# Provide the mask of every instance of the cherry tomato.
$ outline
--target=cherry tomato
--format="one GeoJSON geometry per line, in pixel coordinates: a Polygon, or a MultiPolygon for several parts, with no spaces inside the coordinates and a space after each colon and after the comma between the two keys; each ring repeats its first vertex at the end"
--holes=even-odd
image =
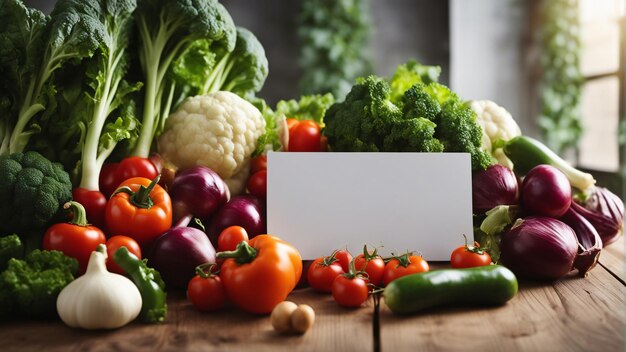
{"type": "Polygon", "coordinates": [[[218,238],[218,252],[229,251],[234,251],[240,242],[249,240],[248,235],[246,231],[243,227],[239,226],[231,226],[224,229],[220,234],[218,238]]]}
{"type": "Polygon", "coordinates": [[[211,268],[208,269],[209,273],[206,273],[202,265],[196,269],[197,275],[195,276],[189,281],[187,289],[187,297],[194,307],[200,311],[209,312],[218,310],[224,307],[226,300],[226,291],[220,277],[211,273],[211,268]]]}
{"type": "Polygon", "coordinates": [[[359,307],[368,299],[369,290],[366,281],[360,277],[355,277],[351,278],[344,275],[338,275],[332,283],[332,296],[338,304],[344,307],[354,308],[359,307]]]}
{"type": "Polygon", "coordinates": [[[117,265],[113,259],[113,254],[121,247],[126,247],[130,253],[134,254],[138,259],[142,259],[141,249],[138,243],[133,239],[127,236],[118,235],[110,238],[106,241],[107,257],[106,264],[108,271],[124,275],[126,272],[122,268],[117,265]]]}
{"type": "Polygon", "coordinates": [[[333,282],[336,278],[344,273],[344,272],[341,266],[335,258],[327,257],[321,257],[314,260],[309,267],[307,273],[307,280],[311,288],[319,292],[331,292],[333,282]]]}
{"type": "Polygon", "coordinates": [[[100,190],[107,199],[111,196],[116,189],[119,184],[116,177],[116,171],[120,163],[105,163],[102,167],[100,172],[99,179],[99,186],[100,190]]]}
{"type": "Polygon", "coordinates": [[[96,249],[99,244],[105,244],[106,238],[103,232],[95,226],[91,226],[86,223],[85,210],[82,205],[74,201],[65,204],[64,209],[71,209],[73,213],[73,218],[70,223],[58,223],[51,226],[45,233],[43,238],[42,247],[45,250],[57,250],[62,252],[67,256],[75,258],[79,264],[79,275],[85,272],[91,253],[96,249]]]}
{"type": "Polygon", "coordinates": [[[115,173],[115,176],[117,183],[116,187],[123,182],[134,177],[143,177],[151,180],[157,177],[159,173],[156,167],[150,159],[133,156],[125,158],[121,161],[115,173]]]}
{"type": "Polygon", "coordinates": [[[313,121],[309,120],[302,120],[290,130],[288,152],[319,152],[321,144],[320,140],[321,136],[321,131],[319,125],[313,121]]]}
{"type": "Polygon", "coordinates": [[[425,272],[429,271],[429,266],[426,260],[425,260],[420,256],[411,255],[407,253],[407,254],[392,259],[386,264],[383,277],[383,283],[386,287],[391,282],[397,278],[411,274],[425,272]]]}
{"type": "Polygon", "coordinates": [[[466,268],[490,265],[492,262],[490,255],[486,252],[480,249],[477,242],[474,246],[468,246],[466,242],[466,244],[457,248],[452,252],[451,257],[451,266],[454,268],[466,268]]]}
{"type": "Polygon", "coordinates": [[[257,197],[264,199],[266,198],[267,190],[267,170],[261,170],[251,175],[248,180],[247,184],[247,188],[250,193],[251,194],[257,197]]]}
{"type": "Polygon", "coordinates": [[[342,268],[343,271],[347,273],[349,270],[350,262],[351,262],[353,258],[351,254],[346,250],[338,250],[334,252],[334,257],[335,257],[342,268]]]}
{"type": "Polygon", "coordinates": [[[382,258],[377,254],[377,250],[375,250],[371,253],[367,252],[367,247],[364,248],[364,253],[359,254],[354,260],[355,268],[358,271],[365,271],[367,274],[367,278],[368,282],[379,287],[382,283],[385,269],[385,264],[382,258]]]}
{"type": "Polygon", "coordinates": [[[74,188],[72,191],[72,196],[73,200],[81,204],[85,208],[88,223],[92,224],[101,229],[105,229],[105,212],[107,201],[107,199],[104,194],[97,190],[91,190],[84,188],[74,188]]]}
{"type": "Polygon", "coordinates": [[[251,169],[250,173],[253,174],[259,171],[266,170],[267,170],[267,155],[263,154],[255,157],[251,159],[251,169]]]}

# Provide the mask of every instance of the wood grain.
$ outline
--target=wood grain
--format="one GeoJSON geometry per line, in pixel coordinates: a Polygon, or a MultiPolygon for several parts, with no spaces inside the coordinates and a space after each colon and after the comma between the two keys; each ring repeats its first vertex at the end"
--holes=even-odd
{"type": "Polygon", "coordinates": [[[626,252],[625,248],[626,244],[623,234],[617,241],[611,244],[602,250],[600,255],[599,262],[604,268],[612,273],[622,281],[622,283],[626,283],[626,252]]]}
{"type": "Polygon", "coordinates": [[[257,351],[272,351],[287,350],[310,351],[349,350],[371,351],[373,344],[373,304],[370,299],[368,304],[357,310],[348,310],[340,308],[332,299],[331,295],[321,295],[306,289],[293,292],[288,299],[300,304],[304,303],[312,306],[316,313],[316,322],[312,329],[304,335],[278,335],[271,327],[268,316],[260,316],[247,314],[232,308],[217,313],[205,314],[197,312],[180,294],[169,298],[169,316],[166,323],[157,325],[147,325],[135,323],[114,331],[86,331],[69,328],[59,321],[51,322],[13,322],[0,325],[0,348],[4,351],[31,351],[36,350],[63,351],[106,351],[110,350],[153,351],[157,350],[222,351],[252,350],[257,351]]]}
{"type": "Polygon", "coordinates": [[[382,302],[380,308],[381,346],[383,351],[417,349],[424,351],[624,351],[625,297],[626,288],[608,272],[600,268],[595,268],[586,279],[574,276],[562,279],[553,284],[545,283],[521,282],[519,294],[504,306],[487,308],[455,308],[435,309],[408,317],[395,316],[382,302]]]}

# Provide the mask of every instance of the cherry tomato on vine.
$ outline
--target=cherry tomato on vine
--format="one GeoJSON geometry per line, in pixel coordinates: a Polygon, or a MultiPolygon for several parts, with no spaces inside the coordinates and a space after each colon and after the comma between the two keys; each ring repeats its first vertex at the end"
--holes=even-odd
{"type": "Polygon", "coordinates": [[[246,231],[243,227],[239,226],[229,226],[220,233],[218,237],[218,252],[229,251],[234,251],[239,243],[243,241],[248,241],[249,239],[248,235],[246,231]]]}
{"type": "Polygon", "coordinates": [[[385,269],[385,264],[383,259],[377,253],[376,248],[371,254],[367,249],[365,245],[363,253],[359,254],[354,260],[355,268],[358,271],[363,271],[367,274],[367,278],[368,282],[374,285],[378,286],[382,285],[383,277],[385,269]]]}
{"type": "Polygon", "coordinates": [[[344,273],[342,268],[336,258],[331,256],[329,257],[320,257],[314,260],[309,267],[307,273],[307,280],[310,287],[314,290],[320,292],[331,292],[333,282],[336,278],[344,273]]]}
{"type": "Polygon", "coordinates": [[[393,258],[386,264],[383,277],[383,283],[385,287],[391,282],[397,278],[411,274],[425,272],[429,271],[429,266],[426,260],[424,260],[422,256],[411,255],[407,253],[401,256],[393,258]]]}
{"type": "Polygon", "coordinates": [[[117,235],[119,236],[113,236],[106,241],[106,245],[107,255],[106,264],[108,271],[124,275],[126,272],[122,268],[117,265],[113,259],[113,255],[117,250],[122,247],[126,247],[130,253],[134,254],[138,259],[142,259],[142,255],[140,247],[138,243],[133,239],[127,236],[117,235]]]}
{"type": "Polygon", "coordinates": [[[343,270],[346,274],[349,270],[350,262],[351,262],[353,258],[351,254],[350,254],[348,250],[336,250],[334,253],[334,257],[336,258],[343,270]]]}
{"type": "Polygon", "coordinates": [[[116,188],[121,183],[133,177],[143,177],[151,180],[157,177],[159,173],[156,167],[150,159],[133,156],[124,159],[120,162],[115,172],[117,183],[116,188]]]}
{"type": "Polygon", "coordinates": [[[267,190],[267,170],[261,170],[251,175],[248,180],[247,184],[247,188],[250,193],[255,196],[263,199],[266,198],[267,190]]]}
{"type": "Polygon", "coordinates": [[[259,171],[266,170],[267,170],[267,155],[263,154],[255,157],[251,159],[251,169],[250,173],[253,174],[259,171]]]}
{"type": "Polygon", "coordinates": [[[467,238],[465,238],[465,245],[459,247],[454,250],[451,255],[451,266],[454,268],[466,268],[490,265],[492,262],[490,255],[485,251],[479,248],[479,244],[475,242],[474,246],[468,246],[467,242],[467,238]]]}
{"type": "Polygon", "coordinates": [[[321,130],[319,126],[316,122],[309,120],[302,120],[289,129],[289,139],[288,152],[317,152],[321,151],[321,130]]]}
{"type": "Polygon", "coordinates": [[[189,281],[187,289],[187,297],[194,307],[200,311],[207,312],[215,311],[224,307],[226,300],[226,291],[220,277],[211,272],[212,267],[204,265],[197,266],[196,271],[197,275],[195,276],[189,281]]]}
{"type": "Polygon", "coordinates": [[[361,306],[368,298],[369,294],[369,288],[365,279],[360,275],[363,275],[355,270],[355,262],[351,260],[349,271],[336,277],[332,284],[331,290],[334,300],[343,307],[354,308],[361,306]]]}

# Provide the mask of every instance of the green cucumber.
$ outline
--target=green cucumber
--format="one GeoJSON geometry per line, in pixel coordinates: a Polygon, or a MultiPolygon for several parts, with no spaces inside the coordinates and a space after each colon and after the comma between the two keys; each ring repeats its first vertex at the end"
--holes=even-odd
{"type": "Polygon", "coordinates": [[[504,145],[503,150],[506,155],[514,164],[514,171],[521,176],[525,175],[533,168],[539,165],[545,164],[550,165],[555,167],[565,174],[572,186],[586,193],[596,182],[594,178],[591,174],[580,171],[573,167],[542,143],[530,137],[524,136],[519,136],[510,140],[504,145]]]}
{"type": "Polygon", "coordinates": [[[518,283],[514,274],[508,268],[498,265],[461,269],[446,269],[408,275],[392,281],[384,290],[383,296],[386,304],[392,312],[399,314],[408,314],[435,307],[453,305],[499,305],[503,304],[515,296],[518,290],[518,283]]]}

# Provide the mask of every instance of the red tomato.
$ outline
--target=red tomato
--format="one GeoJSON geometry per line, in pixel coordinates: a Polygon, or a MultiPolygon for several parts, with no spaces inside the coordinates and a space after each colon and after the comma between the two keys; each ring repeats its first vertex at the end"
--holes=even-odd
{"type": "Polygon", "coordinates": [[[344,307],[355,308],[361,306],[368,298],[369,290],[366,281],[359,277],[350,278],[344,275],[337,276],[332,285],[332,293],[333,297],[338,304],[344,307]]]}
{"type": "Polygon", "coordinates": [[[300,121],[294,118],[287,118],[286,121],[289,132],[291,133],[294,127],[298,125],[300,122],[300,121]]]}
{"type": "Polygon", "coordinates": [[[346,250],[338,250],[333,253],[333,254],[342,268],[343,271],[347,273],[349,270],[350,262],[351,262],[353,258],[351,254],[346,250]]]}
{"type": "Polygon", "coordinates": [[[309,120],[302,120],[289,131],[289,141],[288,152],[319,152],[321,145],[320,139],[321,137],[321,131],[319,125],[313,121],[309,120]]]}
{"type": "Polygon", "coordinates": [[[226,300],[226,291],[220,277],[211,273],[210,274],[211,269],[209,267],[209,273],[204,272],[201,265],[196,270],[198,274],[189,281],[187,289],[187,297],[194,307],[200,311],[207,312],[215,311],[224,307],[226,300]]]}
{"type": "Polygon", "coordinates": [[[363,271],[367,273],[369,283],[378,286],[382,284],[384,273],[385,268],[385,264],[382,258],[377,254],[377,250],[375,250],[371,253],[367,252],[367,247],[364,248],[364,253],[358,255],[354,261],[356,271],[363,271]]]}
{"type": "Polygon", "coordinates": [[[126,247],[130,253],[134,254],[138,259],[142,259],[141,249],[138,243],[133,239],[127,236],[118,235],[110,238],[106,241],[107,257],[106,263],[108,271],[124,275],[126,272],[122,268],[117,265],[113,259],[113,254],[121,247],[126,247]]]}
{"type": "Polygon", "coordinates": [[[219,234],[218,239],[218,252],[229,251],[234,251],[240,242],[249,240],[248,235],[246,231],[243,227],[239,226],[231,226],[226,228],[219,234]]]}
{"type": "Polygon", "coordinates": [[[259,171],[263,170],[267,170],[267,155],[263,154],[255,157],[251,159],[251,169],[250,173],[253,174],[259,171]]]}
{"type": "Polygon", "coordinates": [[[344,273],[342,268],[335,258],[327,257],[321,257],[314,260],[309,267],[307,273],[307,280],[311,288],[319,292],[331,292],[333,282],[336,278],[344,273]]]}
{"type": "Polygon", "coordinates": [[[100,172],[99,179],[99,187],[104,196],[108,199],[113,193],[116,189],[119,184],[116,177],[116,171],[120,163],[105,163],[102,167],[100,172]]]}
{"type": "Polygon", "coordinates": [[[115,173],[115,177],[117,182],[116,188],[123,182],[134,177],[143,177],[151,180],[157,177],[159,173],[154,164],[147,158],[133,156],[123,159],[120,163],[115,173]]]}
{"type": "Polygon", "coordinates": [[[266,199],[267,189],[267,170],[261,170],[251,175],[248,180],[247,184],[247,188],[250,193],[251,194],[262,199],[266,199]]]}
{"type": "Polygon", "coordinates": [[[466,268],[490,265],[492,262],[490,255],[486,252],[480,249],[478,243],[473,246],[469,246],[466,244],[457,248],[452,252],[451,257],[451,266],[454,268],[466,268]]]}
{"type": "Polygon", "coordinates": [[[425,272],[429,271],[429,264],[420,256],[411,255],[407,254],[392,259],[386,264],[383,277],[383,283],[385,287],[394,280],[400,277],[415,273],[425,272]]]}
{"type": "Polygon", "coordinates": [[[68,203],[63,207],[66,209],[72,209],[73,215],[73,220],[69,223],[58,223],[53,225],[45,232],[42,243],[43,250],[57,250],[62,252],[67,256],[75,258],[79,264],[79,275],[85,272],[91,253],[96,249],[99,244],[105,244],[106,238],[103,232],[97,227],[91,226],[86,223],[85,210],[79,203],[73,201],[68,203]]]}
{"type": "Polygon", "coordinates": [[[92,224],[101,229],[105,229],[105,212],[107,201],[107,199],[104,194],[97,190],[89,190],[85,188],[74,188],[72,191],[72,196],[73,200],[81,204],[85,208],[88,223],[92,224]]]}

